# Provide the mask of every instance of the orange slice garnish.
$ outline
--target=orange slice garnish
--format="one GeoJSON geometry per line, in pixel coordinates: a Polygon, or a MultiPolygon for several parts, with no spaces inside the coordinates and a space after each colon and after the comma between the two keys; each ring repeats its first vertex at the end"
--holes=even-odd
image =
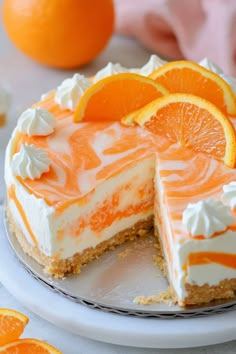
{"type": "Polygon", "coordinates": [[[125,125],[130,126],[134,126],[135,124],[135,118],[138,114],[140,110],[139,108],[138,110],[136,110],[128,114],[123,117],[122,116],[121,123],[123,123],[125,125]]]}
{"type": "Polygon", "coordinates": [[[48,344],[44,342],[34,339],[21,339],[7,344],[1,347],[0,348],[0,353],[13,354],[31,354],[35,353],[40,354],[62,354],[60,351],[48,344]]]}
{"type": "Polygon", "coordinates": [[[23,332],[26,325],[28,324],[29,320],[26,316],[16,311],[5,308],[0,308],[0,346],[15,340],[19,338],[23,332]]]}
{"type": "Polygon", "coordinates": [[[99,81],[86,90],[84,94],[81,98],[74,114],[74,122],[87,121],[119,121],[124,116],[144,106],[153,100],[164,95],[168,94],[168,90],[163,87],[150,78],[131,73],[122,73],[107,77],[99,81]]]}
{"type": "Polygon", "coordinates": [[[206,99],[214,104],[225,113],[235,116],[236,114],[236,100],[233,92],[229,85],[218,75],[193,62],[184,60],[182,61],[170,62],[164,65],[153,72],[150,77],[160,84],[167,88],[170,93],[190,93],[206,99]]]}
{"type": "Polygon", "coordinates": [[[235,167],[236,157],[236,135],[235,130],[230,120],[214,105],[208,101],[197,96],[189,94],[170,94],[170,95],[162,97],[152,102],[139,111],[135,118],[135,122],[152,132],[159,135],[165,136],[173,142],[177,142],[184,146],[194,149],[196,151],[207,153],[218,159],[223,160],[225,164],[231,167],[235,167]]]}

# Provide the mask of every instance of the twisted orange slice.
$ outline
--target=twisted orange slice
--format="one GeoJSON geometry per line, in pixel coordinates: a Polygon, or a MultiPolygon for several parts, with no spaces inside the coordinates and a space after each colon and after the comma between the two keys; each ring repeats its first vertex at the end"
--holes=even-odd
{"type": "Polygon", "coordinates": [[[231,167],[235,167],[236,157],[236,135],[235,130],[230,120],[214,105],[208,101],[197,96],[189,94],[171,94],[155,100],[141,109],[134,119],[135,122],[152,132],[159,135],[165,136],[171,140],[185,146],[201,152],[207,153],[218,159],[223,160],[225,164],[231,167]]]}
{"type": "Polygon", "coordinates": [[[130,126],[134,126],[135,124],[135,118],[138,114],[140,110],[141,109],[136,109],[138,110],[132,111],[133,112],[126,114],[123,118],[122,116],[121,123],[123,123],[125,125],[130,126]]]}
{"type": "Polygon", "coordinates": [[[122,73],[107,77],[94,84],[87,90],[81,98],[74,114],[74,122],[87,121],[118,121],[124,116],[144,106],[153,100],[164,95],[168,94],[168,90],[151,79],[134,73],[122,73]]]}
{"type": "Polygon", "coordinates": [[[19,338],[23,332],[25,327],[28,323],[29,321],[28,317],[16,311],[5,308],[0,308],[0,346],[1,346],[7,343],[15,340],[19,338]]]}
{"type": "Polygon", "coordinates": [[[170,93],[190,93],[206,99],[214,104],[225,113],[235,116],[236,114],[236,100],[233,92],[229,85],[218,75],[193,62],[182,60],[184,61],[169,62],[153,72],[150,77],[160,84],[167,88],[170,93]]]}
{"type": "Polygon", "coordinates": [[[0,348],[0,353],[9,354],[34,354],[32,353],[39,354],[62,354],[60,351],[48,344],[44,342],[34,339],[21,339],[7,344],[1,347],[0,348]]]}

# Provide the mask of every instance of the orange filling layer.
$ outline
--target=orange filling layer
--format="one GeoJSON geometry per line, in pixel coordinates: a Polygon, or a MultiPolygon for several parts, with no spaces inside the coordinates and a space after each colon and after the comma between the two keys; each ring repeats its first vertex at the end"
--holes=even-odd
{"type": "Polygon", "coordinates": [[[199,252],[197,253],[193,253],[189,255],[188,262],[188,266],[204,265],[212,263],[216,263],[226,267],[236,269],[236,254],[229,254],[218,252],[199,252]]]}
{"type": "MultiPolygon", "coordinates": [[[[88,227],[90,227],[92,231],[98,234],[108,227],[112,225],[116,220],[120,220],[140,213],[146,213],[152,209],[153,205],[153,185],[149,183],[139,188],[137,192],[140,202],[136,204],[132,204],[128,205],[125,209],[121,210],[120,205],[122,198],[122,189],[113,194],[109,199],[104,200],[104,202],[96,206],[96,210],[93,210],[91,214],[87,215],[80,216],[77,220],[71,223],[64,228],[58,230],[57,235],[57,240],[60,241],[63,239],[65,234],[67,234],[73,237],[77,237],[88,227]],[[144,194],[146,199],[142,199],[144,194]]],[[[129,183],[124,186],[124,190],[128,190],[130,186],[129,183]]]]}
{"type": "Polygon", "coordinates": [[[21,204],[16,196],[15,190],[15,186],[13,185],[12,184],[8,191],[8,194],[9,198],[13,200],[20,214],[25,226],[33,241],[36,246],[38,243],[35,237],[33,232],[32,231],[25,213],[21,205],[21,204]]]}

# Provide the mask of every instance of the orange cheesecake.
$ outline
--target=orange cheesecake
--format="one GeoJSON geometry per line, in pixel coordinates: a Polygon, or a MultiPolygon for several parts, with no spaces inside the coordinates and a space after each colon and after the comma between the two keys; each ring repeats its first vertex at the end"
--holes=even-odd
{"type": "MultiPolygon", "coordinates": [[[[75,121],[74,114],[80,100],[93,83],[77,73],[73,78],[65,80],[58,88],[44,97],[21,115],[8,145],[6,153],[5,172],[8,200],[8,214],[12,229],[24,251],[44,266],[45,271],[57,277],[72,273],[80,273],[81,266],[96,258],[106,250],[138,236],[145,236],[154,228],[162,249],[166,265],[168,278],[173,296],[181,306],[211,302],[211,300],[233,297],[236,289],[236,219],[235,215],[236,197],[236,170],[226,164],[224,159],[212,155],[181,144],[169,135],[146,128],[141,122],[146,105],[140,112],[135,124],[126,125],[120,121],[75,121]]],[[[148,75],[166,63],[152,56],[150,71],[148,65],[138,73],[148,75]]],[[[116,65],[113,73],[110,64],[108,75],[116,75],[129,69],[116,65]]],[[[106,74],[106,70],[95,76],[99,82],[106,74]]],[[[229,123],[232,131],[233,124],[229,123]]]]}

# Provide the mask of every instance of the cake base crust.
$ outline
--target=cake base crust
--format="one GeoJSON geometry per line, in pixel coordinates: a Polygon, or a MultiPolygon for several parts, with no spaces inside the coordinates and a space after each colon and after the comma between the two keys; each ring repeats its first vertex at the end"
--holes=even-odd
{"type": "Polygon", "coordinates": [[[79,274],[81,270],[81,267],[89,263],[93,260],[96,259],[106,251],[111,250],[115,247],[122,244],[126,241],[133,240],[138,237],[147,235],[153,228],[153,215],[137,223],[131,228],[129,228],[118,233],[108,240],[101,243],[94,248],[87,248],[81,253],[75,253],[72,257],[64,259],[57,259],[57,256],[51,257],[44,255],[36,246],[32,246],[26,239],[24,235],[14,221],[9,209],[7,207],[7,215],[9,222],[10,231],[15,235],[23,250],[23,251],[34,259],[44,267],[45,272],[50,274],[57,278],[63,277],[67,274],[79,274]]]}
{"type": "Polygon", "coordinates": [[[184,300],[182,304],[180,304],[181,306],[188,305],[196,305],[205,303],[209,303],[212,301],[217,300],[234,298],[235,297],[236,285],[236,279],[226,279],[222,281],[217,285],[211,286],[210,287],[207,283],[201,286],[194,285],[187,283],[186,285],[186,289],[188,293],[188,295],[184,300]]]}

